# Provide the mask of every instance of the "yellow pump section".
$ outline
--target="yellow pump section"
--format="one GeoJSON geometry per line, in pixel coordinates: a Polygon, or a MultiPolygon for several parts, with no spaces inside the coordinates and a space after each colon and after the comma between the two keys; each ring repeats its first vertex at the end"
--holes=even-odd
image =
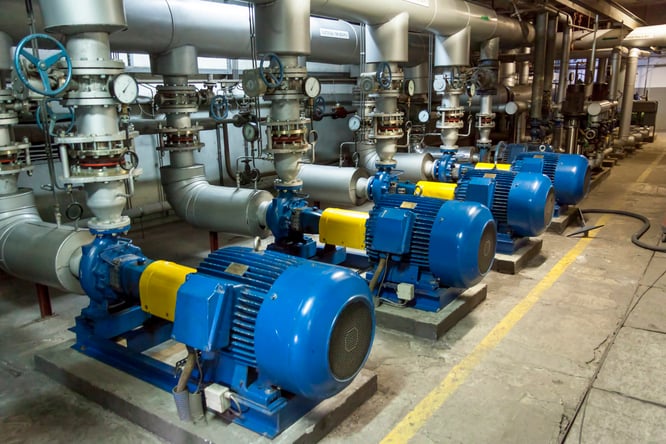
{"type": "Polygon", "coordinates": [[[139,283],[139,291],[142,310],[154,316],[174,322],[174,319],[178,288],[185,282],[187,274],[196,273],[196,269],[177,264],[169,261],[158,260],[150,264],[144,271],[141,276],[139,283]]]}
{"type": "Polygon", "coordinates": [[[475,169],[497,169],[506,171],[510,171],[511,167],[511,164],[506,164],[498,163],[500,164],[488,163],[484,163],[478,162],[480,163],[475,164],[475,169]]]}
{"type": "Polygon", "coordinates": [[[356,249],[365,250],[365,244],[366,222],[369,216],[369,213],[341,209],[333,208],[328,208],[322,212],[319,224],[319,238],[320,242],[332,245],[343,246],[356,249]]]}
{"type": "Polygon", "coordinates": [[[425,197],[430,197],[445,200],[453,200],[457,184],[453,183],[430,182],[426,181],[419,181],[416,185],[416,189],[415,194],[425,197]]]}

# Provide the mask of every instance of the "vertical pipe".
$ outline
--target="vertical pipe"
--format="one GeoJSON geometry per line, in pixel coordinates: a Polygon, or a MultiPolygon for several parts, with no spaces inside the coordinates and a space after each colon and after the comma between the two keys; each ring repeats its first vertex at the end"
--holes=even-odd
{"type": "Polygon", "coordinates": [[[50,298],[49,289],[46,285],[40,284],[35,284],[40,312],[41,318],[43,319],[49,317],[53,315],[52,307],[50,298]]]}
{"type": "Polygon", "coordinates": [[[532,99],[530,115],[532,130],[532,137],[537,138],[539,128],[542,118],[542,112],[543,98],[545,66],[546,39],[548,23],[548,12],[542,12],[537,16],[536,23],[536,38],[534,56],[533,60],[534,66],[534,76],[532,86],[532,99]]]}
{"type": "Polygon", "coordinates": [[[570,18],[568,15],[562,29],[563,36],[562,41],[562,48],[560,62],[560,68],[556,103],[560,104],[564,102],[568,80],[569,63],[572,34],[572,30],[570,26],[570,18]]]}
{"type": "Polygon", "coordinates": [[[609,95],[608,99],[611,101],[617,100],[618,83],[620,67],[621,59],[621,51],[619,47],[615,47],[612,51],[611,58],[611,78],[609,88],[609,95]]]}
{"type": "Polygon", "coordinates": [[[553,79],[554,75],[554,63],[556,48],[556,38],[558,18],[558,14],[553,14],[549,16],[547,34],[547,43],[545,59],[544,76],[543,108],[548,114],[551,108],[553,79]]]}
{"type": "Polygon", "coordinates": [[[631,115],[633,104],[633,98],[635,91],[635,86],[637,70],[638,60],[640,53],[640,49],[636,48],[632,48],[629,52],[625,77],[623,96],[623,102],[621,112],[619,137],[623,142],[628,138],[630,129],[631,115]]]}
{"type": "MultiPolygon", "coordinates": [[[[520,62],[519,81],[519,85],[525,85],[529,84],[530,66],[529,61],[520,62]]],[[[522,50],[524,54],[531,54],[531,47],[526,47],[522,50]]]]}
{"type": "Polygon", "coordinates": [[[596,82],[601,83],[605,83],[607,82],[607,78],[608,58],[606,57],[599,59],[599,63],[597,69],[597,71],[596,82]]]}

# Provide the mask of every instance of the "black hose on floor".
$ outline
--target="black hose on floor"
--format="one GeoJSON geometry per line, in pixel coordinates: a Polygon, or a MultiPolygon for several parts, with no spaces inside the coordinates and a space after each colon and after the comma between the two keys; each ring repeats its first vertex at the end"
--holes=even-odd
{"type": "Polygon", "coordinates": [[[650,229],[650,222],[648,218],[640,214],[622,210],[602,209],[581,209],[582,214],[613,214],[633,218],[642,221],[644,225],[637,232],[632,235],[631,242],[641,248],[657,252],[666,252],[666,247],[659,247],[650,245],[640,241],[640,238],[650,229]]]}

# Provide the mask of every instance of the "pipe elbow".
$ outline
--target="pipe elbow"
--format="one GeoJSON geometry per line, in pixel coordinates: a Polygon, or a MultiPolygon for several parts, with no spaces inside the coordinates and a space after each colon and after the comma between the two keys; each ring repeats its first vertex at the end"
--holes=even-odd
{"type": "Polygon", "coordinates": [[[205,178],[203,164],[180,168],[166,167],[161,168],[162,183],[167,199],[174,211],[179,217],[195,227],[215,232],[221,232],[247,236],[266,238],[270,233],[266,225],[266,212],[267,204],[274,198],[269,192],[262,190],[246,189],[211,185],[205,178]]]}

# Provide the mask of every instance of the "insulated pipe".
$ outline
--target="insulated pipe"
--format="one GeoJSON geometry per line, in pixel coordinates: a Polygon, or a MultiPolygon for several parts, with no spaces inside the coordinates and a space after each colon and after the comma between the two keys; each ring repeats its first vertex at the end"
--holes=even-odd
{"type": "MultiPolygon", "coordinates": [[[[529,61],[520,61],[519,84],[522,85],[529,85],[530,69],[530,65],[529,61]]],[[[527,55],[531,54],[531,47],[523,47],[523,53],[527,55]]]]}
{"type": "MultiPolygon", "coordinates": [[[[111,35],[110,42],[113,51],[161,54],[188,44],[197,47],[201,57],[251,58],[252,54],[249,38],[250,31],[247,7],[208,1],[170,0],[124,0],[128,29],[111,35]],[[225,35],[219,40],[218,35],[225,35]],[[150,29],[149,34],[144,31],[150,29]]],[[[310,27],[311,61],[316,62],[342,64],[358,64],[360,45],[360,27],[341,20],[310,17],[310,27]]],[[[26,33],[24,22],[15,18],[25,16],[25,3],[19,0],[0,0],[3,12],[0,16],[0,28],[9,33],[14,42],[18,42],[26,33]]],[[[428,46],[419,35],[413,34],[410,38],[410,64],[418,64],[428,60],[428,46]]],[[[41,33],[44,28],[40,5],[34,2],[36,30],[41,33]]]]}
{"type": "Polygon", "coordinates": [[[551,107],[554,72],[554,64],[556,49],[556,40],[558,16],[554,14],[551,14],[548,19],[547,40],[547,44],[545,56],[544,79],[544,91],[543,93],[544,101],[543,105],[545,110],[550,111],[551,107]]]}
{"type": "Polygon", "coordinates": [[[608,99],[611,101],[616,101],[618,98],[618,85],[619,75],[621,60],[621,47],[616,47],[612,49],[611,60],[611,78],[609,88],[609,95],[608,99]]]}
{"type": "Polygon", "coordinates": [[[203,165],[193,165],[186,168],[163,167],[161,171],[162,181],[166,196],[174,211],[178,216],[194,226],[210,231],[224,232],[247,236],[259,236],[265,239],[270,233],[266,227],[266,211],[273,197],[268,191],[228,187],[214,186],[208,183],[205,176],[203,165]]]}
{"type": "Polygon", "coordinates": [[[632,48],[629,52],[627,60],[627,64],[623,94],[623,100],[621,112],[619,138],[624,142],[626,141],[629,135],[631,120],[631,116],[633,104],[633,98],[635,91],[635,85],[637,72],[638,60],[642,51],[637,48],[632,48]]]}
{"type": "Polygon", "coordinates": [[[560,105],[564,102],[566,95],[566,91],[568,83],[568,77],[572,32],[570,24],[571,20],[567,14],[566,19],[562,21],[562,43],[560,61],[559,77],[557,95],[556,104],[560,105]]]}
{"type": "Polygon", "coordinates": [[[78,265],[81,255],[81,247],[91,242],[93,237],[88,230],[78,230],[69,226],[60,226],[42,221],[37,211],[33,192],[28,189],[20,189],[17,193],[0,197],[0,268],[13,276],[62,290],[82,294],[83,292],[78,280],[78,265]]]}
{"type": "Polygon", "coordinates": [[[506,48],[521,46],[532,42],[535,34],[532,27],[517,20],[497,15],[493,9],[460,0],[421,1],[383,0],[381,3],[343,0],[311,0],[311,13],[318,15],[339,18],[345,20],[367,23],[371,25],[384,23],[403,12],[409,14],[409,30],[419,32],[426,31],[441,35],[452,35],[469,26],[471,30],[472,41],[481,42],[498,36],[506,48]]]}
{"type": "Polygon", "coordinates": [[[537,16],[536,23],[536,38],[534,56],[534,76],[532,84],[532,96],[530,118],[534,120],[533,124],[539,124],[542,119],[542,112],[544,85],[545,65],[545,56],[547,40],[546,40],[548,24],[548,12],[542,12],[537,16]]]}
{"type": "Polygon", "coordinates": [[[303,186],[302,191],[309,196],[310,201],[325,202],[331,204],[359,206],[368,200],[367,188],[369,175],[364,168],[341,167],[311,164],[305,164],[300,167],[299,177],[303,182],[303,186]]]}

